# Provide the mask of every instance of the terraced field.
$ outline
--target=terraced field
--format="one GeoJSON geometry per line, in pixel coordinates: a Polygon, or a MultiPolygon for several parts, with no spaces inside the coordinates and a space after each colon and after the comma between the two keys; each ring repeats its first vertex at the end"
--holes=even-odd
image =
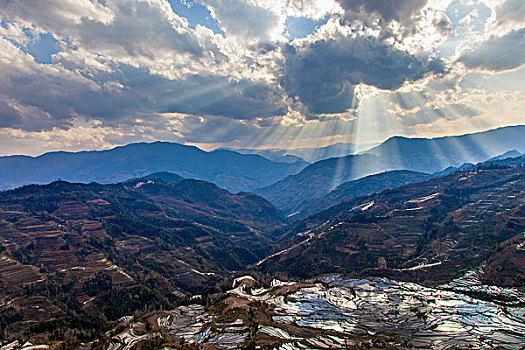
{"type": "Polygon", "coordinates": [[[55,183],[45,186],[29,186],[0,194],[0,336],[6,339],[14,339],[25,332],[32,334],[45,333],[50,340],[77,329],[79,334],[74,339],[89,340],[109,327],[110,323],[127,314],[174,305],[207,288],[212,291],[230,275],[232,270],[241,269],[261,258],[270,245],[262,230],[280,223],[283,218],[279,211],[263,199],[249,194],[235,195],[202,181],[185,180],[178,186],[159,180],[137,180],[122,184],[111,185],[55,183]],[[35,312],[31,306],[16,301],[35,299],[41,301],[43,311],[35,312]],[[250,210],[243,222],[243,210],[250,210]],[[191,199],[195,193],[203,193],[197,198],[191,199]],[[58,336],[48,331],[60,330],[58,336]]]}
{"type": "Polygon", "coordinates": [[[268,288],[256,288],[251,277],[247,276],[239,280],[237,287],[227,292],[225,297],[209,313],[200,305],[183,306],[170,311],[152,313],[143,317],[139,323],[123,322],[120,326],[126,328],[108,339],[107,349],[130,349],[140,343],[156,339],[170,349],[169,339],[173,337],[194,348],[227,349],[248,348],[252,346],[282,350],[303,349],[379,348],[392,349],[451,349],[455,348],[484,349],[490,348],[519,349],[525,342],[525,308],[517,306],[525,304],[525,294],[515,289],[505,288],[492,289],[493,294],[509,299],[504,305],[473,298],[453,290],[461,285],[486,290],[473,276],[474,271],[460,280],[438,288],[430,288],[412,283],[398,282],[383,278],[361,279],[344,279],[336,275],[328,276],[301,284],[282,282],[275,279],[268,288]],[[152,329],[144,333],[145,328],[152,329]]]}

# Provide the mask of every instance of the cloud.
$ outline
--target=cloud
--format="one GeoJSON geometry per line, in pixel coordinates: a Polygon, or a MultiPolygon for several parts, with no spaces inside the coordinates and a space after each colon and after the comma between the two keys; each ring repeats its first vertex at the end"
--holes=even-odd
{"type": "MultiPolygon", "coordinates": [[[[523,2],[518,0],[492,1],[494,13],[481,2],[446,0],[188,0],[201,15],[215,18],[187,18],[166,0],[0,0],[0,135],[6,138],[0,144],[0,148],[31,150],[30,143],[47,150],[62,148],[79,150],[83,147],[101,148],[134,141],[162,140],[214,144],[256,145],[328,142],[332,140],[343,141],[357,123],[366,132],[396,133],[439,121],[443,127],[460,117],[464,120],[488,118],[489,103],[478,108],[477,104],[452,98],[437,102],[445,90],[458,97],[462,89],[442,83],[453,75],[471,75],[470,70],[505,72],[516,77],[513,88],[520,90],[519,73],[512,70],[523,66],[523,2]],[[295,39],[285,37],[287,19],[317,24],[295,39]],[[390,96],[408,91],[424,91],[404,105],[392,106],[390,96]],[[457,70],[439,58],[442,47],[447,47],[450,59],[459,52],[457,70]],[[460,33],[441,45],[451,31],[460,33]],[[17,146],[6,146],[7,139],[17,146]],[[400,110],[396,116],[388,109],[400,110]]],[[[476,87],[486,91],[509,85],[501,73],[490,75],[490,86],[476,87]]],[[[514,98],[512,106],[519,106],[519,100],[514,98]]]]}
{"type": "Polygon", "coordinates": [[[196,143],[230,143],[242,139],[253,137],[254,128],[253,124],[227,118],[215,116],[209,116],[205,118],[192,116],[185,116],[180,123],[180,131],[182,136],[187,142],[196,143]]]}
{"type": "Polygon", "coordinates": [[[258,117],[262,118],[286,114],[287,106],[284,102],[281,91],[265,82],[257,82],[246,80],[236,81],[224,76],[208,76],[196,75],[177,82],[167,83],[165,100],[162,104],[166,106],[162,112],[175,112],[191,114],[206,114],[229,117],[236,119],[250,119],[258,117]]]}
{"type": "Polygon", "coordinates": [[[80,91],[84,92],[84,96],[96,90],[96,85],[91,81],[84,78],[80,75],[69,71],[59,66],[41,65],[35,62],[33,57],[23,52],[10,41],[0,38],[0,73],[0,98],[3,106],[2,125],[6,127],[15,127],[27,130],[46,130],[54,127],[67,125],[66,120],[72,117],[74,110],[69,103],[71,95],[80,91]]]}
{"type": "Polygon", "coordinates": [[[85,75],[58,67],[36,64],[30,56],[19,51],[8,41],[0,40],[0,46],[13,51],[9,56],[12,61],[0,60],[0,69],[10,72],[0,79],[0,101],[3,101],[2,126],[16,127],[25,130],[48,129],[60,125],[67,125],[67,120],[77,116],[83,116],[103,121],[107,124],[124,122],[126,118],[132,120],[143,115],[170,112],[219,115],[237,119],[246,119],[265,117],[285,114],[287,109],[280,91],[265,81],[237,80],[225,76],[213,75],[191,75],[182,79],[172,80],[149,72],[148,68],[138,68],[124,64],[111,64],[108,70],[92,71],[85,75]],[[37,111],[33,119],[29,118],[30,110],[37,111]]]}
{"type": "MultiPolygon", "coordinates": [[[[240,49],[234,52],[237,57],[230,59],[233,49],[222,37],[203,27],[189,29],[185,20],[174,13],[168,3],[160,0],[142,1],[123,0],[91,4],[94,9],[111,13],[111,20],[103,21],[95,20],[96,15],[102,16],[82,1],[74,13],[69,2],[62,4],[46,0],[47,11],[35,4],[42,14],[22,4],[1,3],[3,15],[27,24],[31,21],[42,30],[54,30],[53,34],[59,41],[59,51],[52,55],[50,64],[38,64],[32,56],[24,52],[29,40],[24,31],[26,27],[17,21],[3,22],[0,31],[0,101],[2,108],[0,126],[32,131],[67,127],[71,120],[80,116],[100,121],[108,125],[130,122],[139,117],[169,112],[224,116],[235,119],[261,118],[284,114],[287,110],[280,88],[255,74],[243,75],[251,70],[242,63],[244,54],[249,55],[249,51],[240,49]],[[56,24],[49,20],[50,12],[64,18],[56,24]]],[[[259,49],[255,54],[263,58],[266,54],[259,49]]]]}
{"type": "Polygon", "coordinates": [[[483,42],[477,47],[466,52],[462,53],[458,61],[463,63],[467,67],[471,69],[499,72],[518,68],[525,63],[525,28],[518,30],[514,30],[501,37],[493,37],[483,42]]]}
{"type": "Polygon", "coordinates": [[[301,17],[305,17],[316,20],[322,19],[328,15],[333,14],[341,14],[342,10],[340,6],[336,0],[291,0],[287,2],[286,13],[288,16],[301,17]]]}
{"type": "Polygon", "coordinates": [[[80,0],[26,0],[22,1],[4,0],[0,0],[0,16],[21,22],[25,24],[29,27],[40,27],[41,30],[50,31],[55,31],[68,30],[73,26],[89,21],[99,21],[106,24],[110,23],[113,19],[113,13],[109,8],[105,6],[103,1],[80,0]]]}
{"type": "Polygon", "coordinates": [[[521,0],[506,0],[498,5],[494,10],[495,14],[494,18],[488,25],[488,32],[499,35],[500,36],[509,32],[510,31],[525,27],[525,2],[521,0]]]}
{"type": "Polygon", "coordinates": [[[243,0],[201,0],[201,3],[208,7],[221,28],[228,36],[233,36],[250,44],[260,42],[264,43],[276,41],[283,38],[284,24],[286,18],[282,14],[279,8],[272,8],[272,6],[265,8],[243,0]]]}
{"type": "Polygon", "coordinates": [[[24,129],[28,131],[37,131],[48,130],[54,128],[65,128],[71,125],[67,120],[55,119],[48,113],[41,110],[37,107],[33,106],[22,105],[18,101],[5,96],[0,96],[0,128],[9,128],[24,129]]]}
{"type": "Polygon", "coordinates": [[[417,57],[396,49],[391,46],[374,38],[361,36],[353,37],[347,37],[340,35],[333,38],[322,39],[297,48],[289,45],[284,50],[285,61],[281,80],[281,84],[291,97],[297,98],[300,102],[306,106],[309,112],[317,114],[326,113],[342,113],[352,107],[355,86],[362,83],[382,89],[389,90],[397,89],[407,82],[419,80],[429,74],[437,74],[445,72],[444,64],[441,60],[417,57]]]}
{"type": "Polygon", "coordinates": [[[423,52],[428,53],[433,52],[448,36],[451,31],[451,23],[445,11],[449,0],[337,0],[344,11],[342,23],[351,28],[354,32],[363,33],[377,37],[383,41],[387,41],[398,49],[406,50],[414,54],[423,52]]]}
{"type": "Polygon", "coordinates": [[[344,10],[344,19],[347,24],[357,29],[362,25],[364,30],[372,29],[379,32],[378,34],[383,37],[394,37],[399,41],[411,36],[417,35],[421,36],[425,32],[429,31],[436,32],[440,32],[443,36],[447,34],[448,29],[446,17],[443,12],[428,7],[428,0],[376,0],[372,1],[366,0],[336,0],[344,10]]]}
{"type": "Polygon", "coordinates": [[[158,134],[154,137],[150,135],[148,136],[140,126],[126,125],[125,127],[117,128],[100,126],[96,123],[87,123],[81,120],[79,120],[66,129],[56,128],[43,131],[26,131],[18,129],[6,128],[0,128],[0,155],[19,154],[23,154],[36,156],[46,152],[63,150],[68,151],[74,151],[111,148],[117,145],[143,141],[154,141],[158,139],[162,139],[172,141],[183,141],[172,134],[167,139],[165,135],[158,134]]]}
{"type": "Polygon", "coordinates": [[[39,33],[51,33],[60,43],[60,53],[55,59],[74,61],[86,60],[94,54],[98,57],[108,61],[123,63],[137,67],[147,67],[151,72],[171,78],[181,77],[185,74],[196,74],[205,67],[214,67],[218,70],[228,62],[227,56],[218,46],[224,46],[220,35],[215,35],[211,29],[200,26],[193,30],[189,28],[187,19],[174,13],[168,2],[163,0],[122,0],[103,2],[84,0],[77,2],[71,0],[61,1],[46,0],[30,2],[8,2],[0,7],[0,15],[8,25],[16,24],[39,33]]]}
{"type": "Polygon", "coordinates": [[[429,124],[441,119],[442,120],[452,121],[463,118],[470,118],[478,116],[481,112],[463,104],[457,103],[448,105],[446,107],[432,106],[425,106],[418,108],[416,112],[410,112],[399,115],[403,125],[407,127],[411,127],[423,124],[429,124]]]}

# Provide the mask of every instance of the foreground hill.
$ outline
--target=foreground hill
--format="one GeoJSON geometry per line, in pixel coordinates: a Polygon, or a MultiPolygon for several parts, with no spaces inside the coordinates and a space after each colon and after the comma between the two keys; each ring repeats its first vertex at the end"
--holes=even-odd
{"type": "Polygon", "coordinates": [[[414,139],[402,137],[394,137],[389,139],[382,144],[362,154],[328,159],[311,164],[298,173],[287,177],[269,186],[257,189],[256,192],[269,200],[282,210],[287,215],[295,212],[326,195],[344,182],[355,180],[365,176],[391,170],[409,170],[418,172],[431,173],[439,172],[448,167],[456,168],[465,163],[477,163],[513,149],[525,150],[525,126],[512,126],[469,135],[428,139],[414,139]]]}
{"type": "Polygon", "coordinates": [[[175,173],[185,178],[197,178],[215,183],[222,187],[234,192],[250,190],[254,188],[268,185],[288,175],[296,173],[305,166],[305,162],[286,163],[274,162],[257,155],[245,155],[230,151],[220,151],[206,152],[196,147],[164,142],[138,143],[103,151],[76,152],[57,152],[47,153],[37,157],[19,156],[0,157],[0,189],[6,189],[28,184],[42,184],[61,179],[73,182],[88,182],[112,183],[146,175],[151,173],[165,171],[175,173]]]}
{"type": "Polygon", "coordinates": [[[300,222],[295,229],[283,234],[283,250],[262,261],[255,266],[255,270],[271,274],[279,273],[289,276],[305,278],[328,273],[342,273],[354,276],[365,276],[376,275],[427,283],[445,283],[464,274],[467,270],[479,266],[483,266],[482,282],[488,284],[525,286],[525,254],[523,233],[525,229],[525,167],[482,166],[474,170],[458,171],[445,176],[350,200],[300,222]]]}
{"type": "Polygon", "coordinates": [[[252,194],[231,194],[211,184],[192,179],[170,183],[157,179],[136,179],[117,185],[55,183],[45,186],[30,186],[0,194],[0,329],[2,340],[51,344],[51,348],[138,349],[266,348],[291,347],[334,349],[349,348],[431,348],[438,340],[452,347],[487,348],[522,344],[524,331],[521,308],[525,295],[517,289],[485,285],[525,286],[525,252],[523,234],[525,227],[525,167],[483,166],[474,170],[462,171],[347,201],[299,223],[294,229],[280,229],[283,251],[267,256],[273,244],[261,230],[272,222],[282,222],[282,215],[266,201],[252,194]],[[276,277],[316,277],[315,282],[281,282],[276,277]],[[222,282],[236,270],[234,285],[222,282]],[[253,261],[251,278],[242,267],[253,261]],[[203,298],[184,296],[185,291],[197,292],[203,298]],[[423,284],[398,282],[402,279],[423,284]],[[359,281],[349,276],[367,277],[359,281]],[[491,316],[480,318],[480,311],[491,316]],[[342,274],[317,277],[334,272],[342,274]],[[383,275],[394,279],[370,277],[383,275]]]}
{"type": "Polygon", "coordinates": [[[197,180],[183,180],[173,184],[160,180],[139,179],[113,185],[77,184],[60,181],[45,186],[33,185],[0,194],[0,332],[11,335],[26,331],[39,333],[49,329],[77,328],[78,336],[90,336],[104,329],[106,322],[139,311],[169,307],[188,292],[199,292],[222,283],[231,271],[238,270],[266,256],[272,245],[265,232],[284,222],[282,214],[263,198],[248,193],[232,194],[209,183],[197,180]],[[29,319],[34,323],[23,323],[17,321],[29,319]]]}
{"type": "Polygon", "coordinates": [[[160,181],[142,183],[140,179],[134,181],[135,185],[133,192],[143,195],[163,208],[173,212],[180,216],[207,224],[215,228],[214,221],[220,225],[219,220],[227,220],[244,223],[249,227],[261,230],[270,229],[284,223],[284,218],[281,212],[265,199],[252,193],[241,192],[237,194],[232,194],[214,184],[202,180],[188,179],[182,180],[175,183],[164,183],[160,181]]]}

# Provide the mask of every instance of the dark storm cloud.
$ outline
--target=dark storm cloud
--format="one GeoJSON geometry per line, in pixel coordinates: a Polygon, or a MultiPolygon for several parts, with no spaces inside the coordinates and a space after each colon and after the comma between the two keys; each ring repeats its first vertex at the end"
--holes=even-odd
{"type": "Polygon", "coordinates": [[[305,105],[310,113],[341,113],[352,107],[355,85],[362,83],[386,90],[394,90],[402,86],[405,82],[418,80],[429,74],[443,73],[445,69],[442,61],[417,57],[396,49],[373,38],[363,37],[349,38],[341,37],[337,39],[319,40],[302,48],[286,47],[284,51],[285,61],[281,83],[290,96],[296,98],[305,105]]]}
{"type": "MultiPolygon", "coordinates": [[[[399,30],[402,35],[410,35],[418,32],[418,23],[422,16],[421,11],[427,4],[429,0],[336,0],[345,11],[344,17],[346,22],[351,23],[354,21],[362,22],[366,27],[379,29],[382,36],[387,37],[393,35],[390,25],[393,21],[399,24],[399,30]]],[[[447,20],[442,20],[432,24],[437,28],[437,30],[443,33],[448,31],[447,20]]]]}
{"type": "Polygon", "coordinates": [[[372,29],[378,32],[380,38],[384,39],[388,38],[403,41],[403,38],[409,37],[426,32],[428,34],[432,29],[435,34],[440,34],[442,41],[448,36],[451,31],[451,22],[446,13],[433,7],[428,7],[429,0],[336,0],[344,10],[344,16],[343,23],[352,27],[356,30],[365,30],[372,29]],[[432,19],[427,23],[425,21],[429,19],[432,19]]]}
{"type": "Polygon", "coordinates": [[[468,68],[498,72],[517,68],[525,64],[525,28],[513,31],[501,37],[493,37],[484,42],[476,49],[463,53],[459,59],[459,61],[464,63],[468,68]]]}
{"type": "MultiPolygon", "coordinates": [[[[131,115],[135,112],[146,113],[180,113],[200,115],[204,114],[223,116],[238,119],[251,119],[257,117],[265,117],[285,114],[286,109],[279,91],[264,82],[244,79],[236,80],[225,76],[213,75],[191,75],[183,79],[171,80],[158,75],[152,74],[146,69],[137,68],[125,65],[121,65],[110,74],[95,76],[97,80],[105,82],[117,81],[122,83],[125,88],[124,94],[118,91],[102,94],[100,98],[112,100],[114,106],[109,109],[99,109],[91,104],[83,106],[82,114],[95,115],[109,119],[131,115]]],[[[103,106],[107,105],[110,101],[104,101],[103,106]]]]}

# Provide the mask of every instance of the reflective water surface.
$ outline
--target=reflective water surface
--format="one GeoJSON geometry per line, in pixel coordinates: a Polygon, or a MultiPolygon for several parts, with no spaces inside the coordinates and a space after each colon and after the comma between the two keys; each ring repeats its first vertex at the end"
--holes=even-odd
{"type": "MultiPolygon", "coordinates": [[[[225,315],[213,315],[200,305],[183,306],[171,311],[161,312],[155,317],[156,327],[198,346],[208,344],[220,349],[235,349],[250,340],[279,349],[339,349],[359,345],[405,349],[454,349],[458,348],[483,349],[500,346],[509,349],[521,349],[525,344],[525,295],[516,289],[482,286],[476,276],[479,271],[474,270],[459,279],[438,288],[430,288],[413,283],[399,282],[383,278],[359,279],[345,279],[337,275],[322,277],[304,284],[274,280],[270,288],[253,288],[236,280],[236,287],[227,293],[236,305],[254,305],[266,315],[255,322],[239,313],[236,319],[224,320],[225,315]],[[505,303],[482,300],[469,296],[467,292],[483,292],[485,296],[503,298],[505,303]]],[[[128,329],[115,337],[110,349],[121,349],[130,348],[144,337],[128,329]]]]}

